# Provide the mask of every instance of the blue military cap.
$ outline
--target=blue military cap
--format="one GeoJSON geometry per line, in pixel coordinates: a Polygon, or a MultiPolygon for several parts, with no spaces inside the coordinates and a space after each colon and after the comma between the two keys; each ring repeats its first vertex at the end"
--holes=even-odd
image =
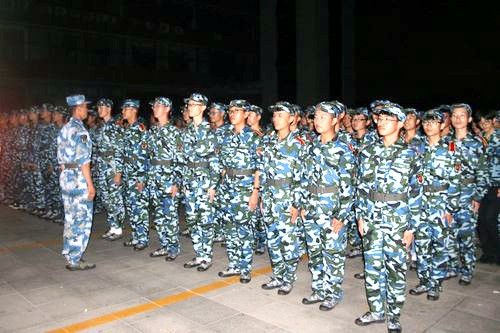
{"type": "Polygon", "coordinates": [[[337,106],[337,107],[340,111],[340,113],[338,114],[346,112],[347,110],[346,106],[342,103],[336,100],[330,102],[332,103],[337,106]]]}
{"type": "Polygon", "coordinates": [[[42,111],[44,111],[53,112],[55,108],[53,104],[49,103],[43,103],[42,106],[42,111]]]}
{"type": "Polygon", "coordinates": [[[395,105],[391,103],[391,105],[385,106],[378,112],[383,113],[395,116],[397,117],[398,121],[400,121],[404,122],[406,119],[406,115],[403,111],[402,108],[395,105]]]}
{"type": "Polygon", "coordinates": [[[68,114],[67,109],[66,107],[62,106],[57,106],[55,107],[54,108],[54,112],[55,112],[59,113],[63,115],[67,115],[68,114]]]}
{"type": "Polygon", "coordinates": [[[286,112],[291,114],[292,115],[296,114],[292,104],[286,101],[280,101],[275,104],[276,105],[271,105],[268,109],[272,112],[286,112]]]}
{"type": "Polygon", "coordinates": [[[32,113],[39,113],[40,111],[40,107],[35,105],[36,106],[32,106],[29,108],[29,112],[32,113]]]}
{"type": "Polygon", "coordinates": [[[414,108],[404,108],[403,111],[406,115],[410,114],[414,114],[416,117],[420,119],[422,117],[422,113],[414,108]]]}
{"type": "Polygon", "coordinates": [[[424,113],[422,117],[422,121],[431,120],[436,120],[440,122],[442,122],[444,121],[444,117],[442,112],[441,112],[439,108],[434,108],[436,109],[432,109],[425,112],[424,113]]]}
{"type": "Polygon", "coordinates": [[[376,107],[380,106],[384,106],[389,104],[392,103],[388,100],[375,100],[370,103],[370,108],[372,111],[372,112],[374,111],[376,107]]]}
{"type": "Polygon", "coordinates": [[[338,117],[342,112],[344,112],[342,108],[343,104],[339,105],[339,103],[335,101],[324,101],[322,102],[321,102],[316,105],[316,109],[318,109],[324,112],[334,115],[334,117],[338,117]]]}
{"type": "Polygon", "coordinates": [[[97,111],[94,109],[89,109],[88,112],[89,115],[95,117],[97,117],[97,111]]]}
{"type": "Polygon", "coordinates": [[[463,103],[458,103],[450,106],[451,113],[453,113],[454,109],[461,108],[465,108],[469,116],[473,115],[472,114],[472,109],[469,104],[463,103]]]}
{"type": "Polygon", "coordinates": [[[112,108],[114,104],[112,100],[107,98],[102,98],[98,100],[97,105],[98,106],[104,106],[112,108]]]}
{"type": "Polygon", "coordinates": [[[219,111],[219,112],[223,112],[223,113],[227,111],[227,106],[225,104],[218,102],[214,102],[210,105],[210,109],[215,109],[219,111]]]}
{"type": "Polygon", "coordinates": [[[140,105],[140,101],[136,99],[125,99],[122,104],[121,108],[131,107],[132,108],[139,109],[140,105]]]}
{"type": "Polygon", "coordinates": [[[193,100],[193,101],[201,103],[205,105],[209,104],[208,103],[208,99],[206,96],[199,93],[192,93],[189,98],[189,100],[193,100]]]}
{"type": "Polygon", "coordinates": [[[157,104],[163,105],[167,107],[171,107],[172,106],[172,102],[169,98],[165,97],[156,97],[154,100],[149,103],[152,107],[153,105],[159,103],[157,104]]]}
{"type": "Polygon", "coordinates": [[[245,100],[241,99],[237,99],[235,100],[231,100],[228,107],[230,109],[234,107],[235,108],[241,108],[245,110],[245,111],[249,111],[251,106],[251,104],[245,100]]]}
{"type": "Polygon", "coordinates": [[[258,115],[262,115],[263,111],[264,110],[260,107],[256,105],[251,105],[250,108],[250,112],[253,112],[257,114],[258,115]]]}
{"type": "Polygon", "coordinates": [[[367,118],[369,118],[370,114],[369,109],[366,107],[359,107],[354,110],[353,109],[352,115],[362,115],[366,117],[367,118]]]}
{"type": "Polygon", "coordinates": [[[91,103],[90,101],[86,100],[85,96],[81,94],[77,95],[75,95],[67,96],[66,99],[68,106],[73,107],[78,106],[83,104],[87,104],[91,103]]]}

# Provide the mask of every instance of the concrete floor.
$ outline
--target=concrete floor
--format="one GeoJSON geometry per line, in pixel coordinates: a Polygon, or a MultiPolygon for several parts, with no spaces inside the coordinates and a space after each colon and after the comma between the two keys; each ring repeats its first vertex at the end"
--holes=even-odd
{"type": "MultiPolygon", "coordinates": [[[[64,267],[64,260],[60,254],[62,227],[0,205],[0,332],[41,332],[64,328],[68,331],[83,329],[92,332],[332,332],[386,332],[386,325],[380,324],[362,328],[354,325],[354,319],[367,310],[363,282],[351,277],[363,267],[360,258],[346,260],[345,300],[331,312],[320,312],[316,305],[301,305],[301,298],[310,294],[310,278],[306,262],[301,262],[298,273],[298,280],[293,291],[287,296],[278,296],[275,291],[265,291],[260,288],[270,268],[267,254],[255,257],[255,271],[262,274],[254,277],[249,285],[242,285],[235,279],[224,280],[217,277],[217,272],[225,267],[227,260],[224,248],[215,245],[214,265],[207,272],[185,269],[181,265],[193,256],[190,241],[182,236],[183,251],[176,261],[168,263],[161,259],[148,257],[149,251],[158,247],[155,232],[151,233],[152,243],[149,249],[138,253],[123,247],[121,241],[111,242],[99,239],[104,229],[103,216],[97,216],[91,240],[85,258],[97,264],[97,269],[83,272],[69,272],[64,267]]],[[[500,266],[478,264],[473,283],[466,287],[459,286],[456,279],[444,283],[444,292],[438,302],[428,302],[425,296],[408,296],[402,315],[402,324],[405,332],[500,332],[500,266]]],[[[416,283],[415,272],[408,272],[409,287],[416,283]]]]}

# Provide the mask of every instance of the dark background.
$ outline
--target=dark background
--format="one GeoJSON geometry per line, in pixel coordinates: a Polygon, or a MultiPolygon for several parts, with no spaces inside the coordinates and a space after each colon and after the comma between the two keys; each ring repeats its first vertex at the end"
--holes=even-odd
{"type": "MultiPolygon", "coordinates": [[[[270,60],[261,54],[262,18],[261,1],[191,0],[98,1],[94,0],[0,0],[0,112],[46,102],[63,103],[65,95],[82,92],[94,99],[104,96],[113,98],[117,104],[126,97],[141,99],[143,106],[157,95],[171,96],[176,107],[193,91],[203,92],[212,101],[228,102],[233,98],[243,98],[260,105],[267,95],[261,80],[261,64],[270,60]]],[[[476,109],[498,108],[499,56],[500,17],[498,7],[487,1],[323,1],[328,15],[328,45],[317,45],[317,52],[329,52],[329,98],[346,102],[350,107],[366,105],[373,99],[390,99],[403,105],[426,109],[441,104],[468,102],[476,109]],[[350,59],[353,67],[346,71],[342,59],[350,59]],[[347,7],[352,8],[352,19],[346,19],[347,7]]],[[[295,102],[297,98],[297,29],[296,21],[304,14],[297,11],[297,0],[276,0],[272,18],[276,23],[276,62],[272,64],[277,74],[276,99],[295,102]]],[[[317,17],[307,17],[312,23],[317,17]]]]}

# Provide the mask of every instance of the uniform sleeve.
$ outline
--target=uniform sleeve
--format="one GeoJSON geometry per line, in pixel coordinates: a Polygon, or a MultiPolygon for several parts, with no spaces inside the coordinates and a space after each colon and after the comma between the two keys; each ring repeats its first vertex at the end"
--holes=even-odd
{"type": "Polygon", "coordinates": [[[149,157],[147,137],[147,132],[140,132],[140,143],[138,147],[137,158],[137,183],[146,183],[148,176],[149,165],[150,161],[149,157]]]}
{"type": "Polygon", "coordinates": [[[80,166],[85,164],[90,163],[91,159],[92,151],[92,141],[89,132],[85,130],[86,131],[78,131],[73,134],[72,139],[74,141],[76,150],[75,157],[75,162],[80,166]]]}
{"type": "Polygon", "coordinates": [[[113,155],[113,160],[116,174],[117,173],[123,174],[123,160],[124,138],[124,132],[122,128],[115,124],[113,128],[113,134],[112,141],[114,146],[113,155]]]}
{"type": "Polygon", "coordinates": [[[355,167],[355,157],[353,153],[348,148],[346,150],[339,160],[339,167],[338,165],[340,179],[339,196],[338,198],[340,203],[339,212],[337,218],[345,224],[352,222],[352,218],[349,217],[352,211],[352,198],[354,194],[353,178],[351,172],[355,167]]]}
{"type": "Polygon", "coordinates": [[[457,156],[449,154],[451,155],[448,159],[448,183],[449,185],[447,193],[448,197],[446,210],[450,213],[456,213],[460,208],[459,204],[460,202],[460,194],[461,190],[460,185],[460,176],[461,178],[459,165],[457,162],[457,156]]]}
{"type": "Polygon", "coordinates": [[[368,217],[368,208],[367,195],[369,192],[369,186],[371,182],[369,182],[370,175],[374,172],[369,166],[370,166],[369,154],[365,151],[362,151],[359,156],[358,160],[357,175],[357,185],[355,197],[355,211],[356,221],[361,219],[366,221],[368,217]]]}
{"type": "Polygon", "coordinates": [[[422,164],[421,155],[415,155],[411,162],[409,178],[409,182],[408,203],[410,211],[410,215],[407,230],[415,233],[417,226],[420,221],[420,209],[422,198],[423,192],[423,188],[418,179],[423,173],[422,168],[422,164]]]}
{"type": "Polygon", "coordinates": [[[173,135],[174,139],[172,144],[174,144],[173,169],[173,182],[178,188],[182,188],[182,176],[183,172],[182,155],[182,141],[181,132],[177,128],[173,127],[173,135]]]}
{"type": "Polygon", "coordinates": [[[481,201],[486,194],[488,190],[489,176],[487,161],[487,155],[484,151],[483,147],[479,146],[477,150],[478,158],[478,162],[476,170],[476,190],[473,196],[473,200],[477,201],[481,201]]]}
{"type": "Polygon", "coordinates": [[[301,186],[301,176],[302,162],[306,156],[306,147],[298,144],[296,144],[298,151],[297,159],[294,162],[292,171],[292,181],[291,188],[292,200],[292,205],[297,208],[301,208],[303,194],[303,190],[301,186]]]}

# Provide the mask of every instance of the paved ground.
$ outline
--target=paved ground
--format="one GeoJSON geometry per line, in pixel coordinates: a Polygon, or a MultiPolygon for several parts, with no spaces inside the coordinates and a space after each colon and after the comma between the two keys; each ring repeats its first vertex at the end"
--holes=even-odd
{"type": "MultiPolygon", "coordinates": [[[[367,310],[363,284],[351,276],[362,268],[361,258],[348,260],[346,265],[345,296],[344,302],[330,312],[319,312],[317,305],[305,306],[300,303],[302,298],[310,293],[310,276],[305,262],[301,262],[298,282],[289,296],[278,296],[275,291],[264,291],[260,287],[270,269],[267,255],[256,257],[255,267],[260,276],[255,276],[250,284],[242,285],[235,279],[223,280],[217,277],[217,272],[223,268],[227,260],[223,248],[216,246],[214,267],[204,273],[182,268],[182,264],[193,256],[189,239],[183,237],[183,251],[175,262],[168,263],[161,259],[150,259],[147,251],[136,253],[117,242],[112,243],[99,238],[104,229],[102,215],[96,218],[93,234],[86,256],[87,260],[98,264],[95,270],[83,272],[69,272],[64,267],[64,260],[60,255],[62,227],[1,206],[0,208],[0,332],[41,332],[59,329],[63,332],[76,330],[116,332],[362,332],[386,332],[385,325],[374,325],[364,328],[357,327],[352,321],[367,310]]],[[[428,302],[424,296],[408,296],[403,312],[402,323],[405,332],[500,332],[500,266],[479,264],[472,285],[465,287],[459,286],[456,279],[446,282],[441,299],[436,302],[428,302]]],[[[408,274],[409,286],[416,283],[415,272],[408,274]]],[[[148,250],[156,248],[156,235],[152,231],[153,243],[148,250]]]]}

